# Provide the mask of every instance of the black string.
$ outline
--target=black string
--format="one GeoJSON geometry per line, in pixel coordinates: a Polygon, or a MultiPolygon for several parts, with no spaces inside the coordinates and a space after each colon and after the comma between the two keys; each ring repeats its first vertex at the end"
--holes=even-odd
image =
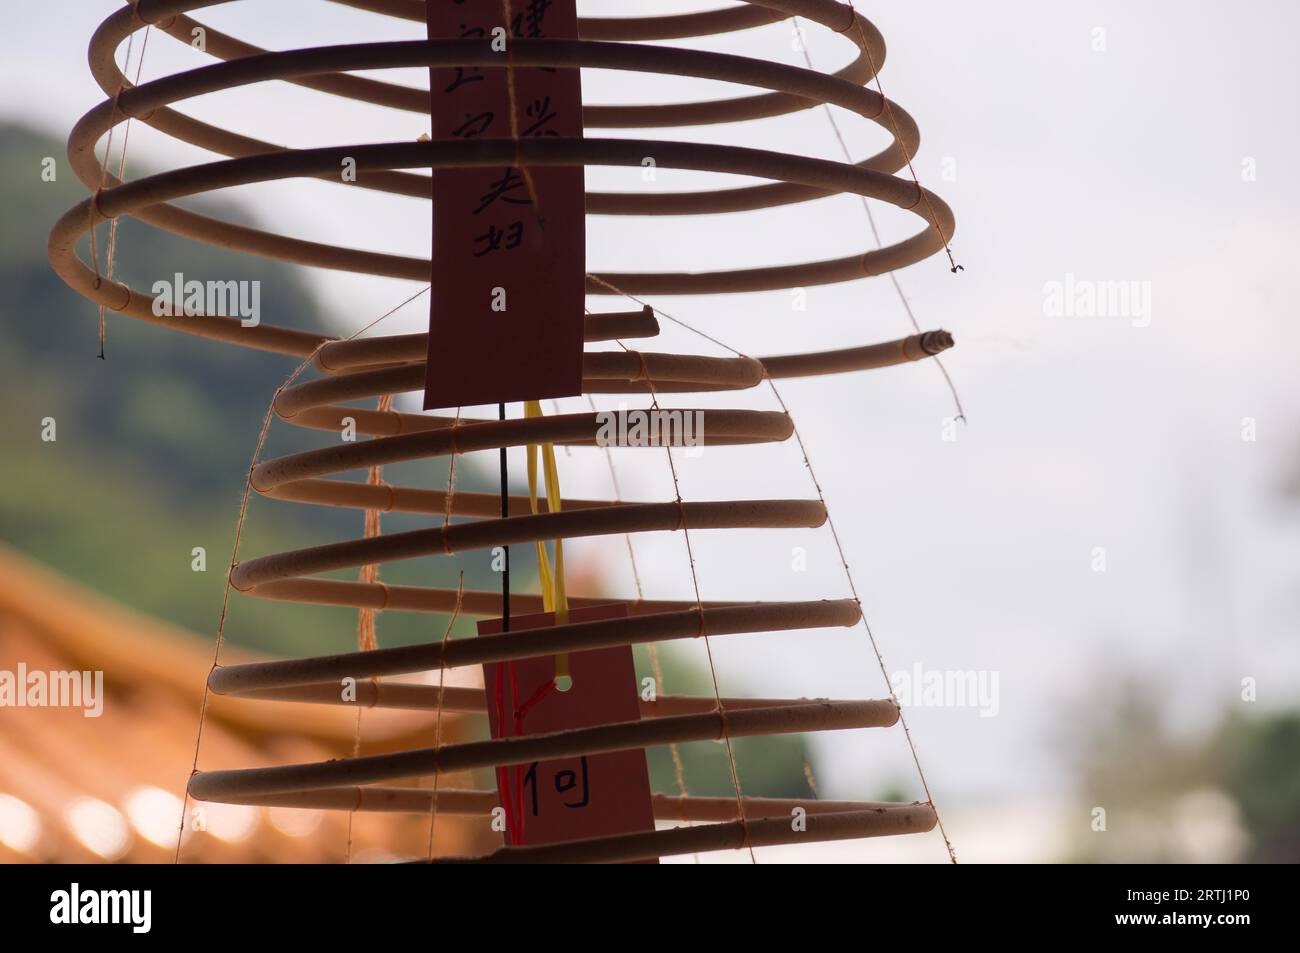
{"type": "MultiPolygon", "coordinates": [[[[509,545],[503,545],[502,617],[502,632],[508,632],[510,628],[510,552],[509,545]]],[[[501,516],[503,520],[509,517],[508,464],[507,449],[503,446],[500,450],[500,496],[501,516]]],[[[505,403],[499,403],[499,420],[504,421],[506,417],[505,403]]]]}

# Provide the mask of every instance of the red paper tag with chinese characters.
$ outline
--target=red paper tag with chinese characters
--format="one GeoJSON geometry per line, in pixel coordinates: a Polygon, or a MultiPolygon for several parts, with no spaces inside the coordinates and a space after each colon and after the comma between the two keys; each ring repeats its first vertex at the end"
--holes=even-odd
{"type": "MultiPolygon", "coordinates": [[[[582,167],[528,168],[536,203],[523,170],[504,166],[440,169],[432,171],[433,224],[430,331],[423,408],[427,409],[580,395],[581,391],[585,281],[585,216],[584,175],[582,167]]],[[[520,38],[577,39],[576,0],[511,0],[511,23],[504,24],[503,0],[426,0],[429,39],[470,39],[501,44],[501,67],[464,66],[430,68],[432,139],[513,138],[506,64],[509,44],[520,38]]],[[[583,136],[580,76],[576,69],[512,68],[518,139],[583,136]]]]}
{"type": "MultiPolygon", "coordinates": [[[[506,815],[507,843],[533,845],[655,830],[646,756],[642,750],[628,750],[503,767],[497,770],[498,792],[506,815]]],[[[634,662],[630,645],[570,653],[571,688],[562,692],[554,687],[555,657],[545,656],[483,666],[492,738],[511,737],[640,720],[634,662]]],[[[569,618],[574,623],[626,617],[626,605],[618,604],[570,611],[569,618]]],[[[527,640],[527,630],[555,625],[554,613],[510,618],[510,631],[527,640]]],[[[479,635],[501,633],[501,619],[479,621],[479,635]]]]}

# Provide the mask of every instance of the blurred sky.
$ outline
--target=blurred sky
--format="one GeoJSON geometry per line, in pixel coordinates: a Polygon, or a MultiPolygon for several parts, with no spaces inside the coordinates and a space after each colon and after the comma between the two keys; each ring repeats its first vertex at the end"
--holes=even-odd
{"type": "MultiPolygon", "coordinates": [[[[781,385],[825,491],[888,667],[998,671],[1001,711],[989,719],[970,709],[917,708],[910,721],[939,804],[1060,793],[1066,780],[1055,736],[1062,709],[1086,704],[1099,683],[1130,669],[1163,686],[1190,727],[1236,701],[1242,676],[1259,678],[1261,705],[1293,704],[1300,679],[1298,514],[1283,503],[1279,488],[1300,444],[1295,357],[1300,336],[1295,303],[1299,70],[1293,48],[1300,8],[1284,0],[1236,4],[915,0],[857,5],[886,36],[885,91],[920,123],[919,177],[955,208],[957,277],[940,254],[899,274],[923,328],[949,328],[958,346],[945,358],[970,420],[953,443],[941,439],[953,402],[934,363],[781,385]],[[1044,315],[1044,285],[1070,273],[1082,280],[1151,282],[1151,321],[1044,315]],[[1257,441],[1242,441],[1244,417],[1257,420],[1257,441]],[[1091,569],[1097,546],[1106,547],[1106,573],[1091,569]],[[1243,160],[1254,159],[1257,180],[1243,180],[1243,160]]],[[[872,246],[858,200],[839,197],[771,211],[686,220],[589,219],[590,270],[698,270],[835,257],[872,246]]],[[[792,311],[789,293],[713,298],[660,298],[653,303],[751,355],[818,349],[899,338],[911,329],[887,279],[809,289],[807,312],[792,311]]],[[[16,5],[0,38],[0,112],[61,136],[101,97],[84,62],[93,27],[120,4],[103,0],[16,5]]],[[[279,144],[301,146],[416,139],[428,120],[277,84],[187,101],[181,111],[279,144]]],[[[704,598],[821,598],[847,594],[829,534],[825,531],[693,534],[704,598]],[[791,572],[793,546],[808,547],[808,572],[791,572]]],[[[713,640],[722,689],[741,676],[755,692],[878,698],[884,682],[862,630],[713,640]]],[[[428,254],[429,213],[422,203],[315,182],[232,189],[281,232],[385,251],[428,254]]],[[[199,12],[198,19],[271,49],[422,35],[418,27],[313,0],[242,1],[199,12]]],[[[794,442],[773,448],[711,449],[681,465],[687,499],[811,494],[794,442]]],[[[819,741],[823,794],[866,795],[914,777],[900,733],[854,732],[819,741]]],[[[823,111],[727,127],[593,133],[727,142],[838,159],[831,127],[823,111]]],[[[309,275],[335,319],[357,328],[416,290],[418,285],[322,271],[309,275]]],[[[587,71],[587,102],[651,102],[735,94],[720,84],[587,71]]],[[[679,535],[636,541],[642,579],[650,597],[687,596],[691,586],[679,535]]],[[[617,459],[626,498],[663,500],[672,490],[662,451],[624,451],[617,459]]],[[[688,45],[802,64],[787,23],[688,45]]],[[[589,189],[692,189],[734,184],[731,178],[664,172],[648,187],[636,170],[588,170],[589,189]]],[[[131,158],[167,169],[214,157],[133,125],[131,158]]],[[[566,495],[609,494],[604,459],[578,450],[559,461],[566,495]]],[[[157,32],[148,44],[144,80],[209,61],[157,32]]],[[[579,2],[583,15],[624,15],[716,8],[709,0],[579,2]]],[[[610,568],[610,586],[633,593],[622,540],[574,546],[610,568]]],[[[852,54],[845,40],[809,25],[806,44],[819,69],[839,69],[852,54]]],[[[871,123],[838,113],[855,159],[877,152],[885,138],[871,123]]],[[[878,211],[887,242],[911,235],[921,224],[914,216],[878,211]]],[[[718,353],[712,346],[665,323],[664,346],[718,353]]],[[[428,318],[423,302],[384,328],[414,331],[428,318]]],[[[738,406],[774,407],[768,390],[720,399],[738,406]]],[[[419,71],[393,71],[397,81],[425,85],[419,71]]],[[[618,299],[592,298],[593,309],[620,309],[618,299]]]]}

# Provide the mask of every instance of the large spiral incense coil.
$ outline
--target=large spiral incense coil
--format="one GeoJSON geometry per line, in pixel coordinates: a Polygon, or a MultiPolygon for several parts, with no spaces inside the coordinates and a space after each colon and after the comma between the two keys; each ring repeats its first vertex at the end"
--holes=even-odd
{"type": "MultiPolygon", "coordinates": [[[[693,15],[579,20],[581,40],[513,40],[512,62],[519,67],[597,68],[725,81],[752,91],[736,98],[658,105],[586,105],[582,115],[586,129],[680,127],[768,118],[832,103],[881,126],[892,140],[884,150],[855,164],[732,146],[649,139],[567,138],[354,143],[314,149],[284,148],[195,120],[173,107],[182,99],[278,79],[336,96],[428,116],[428,91],[353,75],[351,71],[430,66],[501,67],[500,54],[476,40],[386,42],[269,52],[205,26],[188,13],[230,0],[137,0],[104,20],[90,44],[90,68],[108,99],[80,119],[68,141],[71,166],[93,194],[56,223],[48,247],[55,270],[79,293],[115,312],[213,340],[311,359],[318,376],[282,389],[273,405],[277,417],[296,426],[337,433],[347,417],[369,438],[260,462],[251,473],[252,489],[269,498],[318,505],[473,518],[244,560],[230,573],[233,589],[253,597],[378,610],[501,616],[502,594],[320,578],[320,574],[396,560],[558,539],[634,533],[818,527],[827,519],[819,499],[623,503],[566,498],[558,511],[533,512],[528,497],[511,497],[505,518],[496,495],[392,486],[333,478],[372,466],[533,444],[595,446],[600,422],[596,413],[483,421],[347,405],[423,388],[427,334],[342,339],[220,314],[155,315],[153,294],[105,278],[77,257],[75,243],[98,223],[127,215],[171,233],[281,261],[428,282],[430,260],[317,243],[223,221],[171,203],[217,189],[307,176],[337,182],[342,159],[356,161],[356,187],[430,200],[429,178],[405,170],[500,166],[640,166],[649,155],[659,167],[749,176],[764,184],[702,192],[587,193],[587,214],[685,216],[771,208],[838,194],[854,194],[915,212],[923,228],[906,241],[837,258],[772,267],[696,272],[626,272],[587,275],[588,295],[719,294],[807,287],[888,273],[939,252],[953,232],[953,216],[944,201],[898,173],[917,150],[919,131],[905,111],[866,86],[885,61],[884,40],[867,19],[834,0],[764,0],[693,15]],[[856,47],[856,57],[835,75],[739,56],[646,45],[642,41],[708,37],[796,17],[840,35],[856,47]],[[130,119],[228,158],[124,182],[105,172],[94,147],[115,125],[130,119]],[[119,43],[149,25],[187,44],[199,28],[216,63],[133,87],[114,61],[119,43]]],[[[266,769],[201,772],[191,780],[190,793],[200,800],[341,810],[430,812],[432,791],[384,782],[539,760],[739,736],[892,726],[900,715],[893,700],[759,699],[659,696],[635,722],[266,769]]],[[[629,644],[856,625],[861,611],[854,599],[777,602],[633,600],[626,617],[441,643],[220,667],[208,683],[216,693],[284,702],[339,704],[339,679],[357,679],[358,704],[484,714],[485,691],[384,681],[390,677],[629,644]]],[[[486,860],[621,861],[727,848],[929,831],[937,821],[932,804],[654,796],[655,818],[698,825],[539,847],[503,847],[486,860]],[[796,806],[808,810],[807,831],[792,832],[789,815],[796,806]]],[[[888,342],[820,352],[722,357],[629,350],[585,354],[583,392],[590,394],[714,393],[754,388],[766,380],[887,367],[935,355],[953,345],[947,332],[935,330],[888,342]]],[[[784,442],[794,431],[786,413],[702,407],[705,446],[784,442]]],[[[590,342],[654,338],[660,329],[652,309],[588,314],[584,338],[590,342]]],[[[497,803],[497,792],[440,790],[437,812],[486,815],[497,803]]],[[[360,10],[424,23],[422,0],[330,0],[360,10]]],[[[514,612],[541,612],[541,597],[516,593],[514,612]]],[[[571,608],[608,604],[609,598],[575,595],[571,608]]]]}

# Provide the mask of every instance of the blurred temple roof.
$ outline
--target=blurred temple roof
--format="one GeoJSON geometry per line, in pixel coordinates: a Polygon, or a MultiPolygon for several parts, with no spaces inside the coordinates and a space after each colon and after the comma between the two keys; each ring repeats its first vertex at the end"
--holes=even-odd
{"type": "MultiPolygon", "coordinates": [[[[138,613],[83,588],[0,543],[0,673],[70,671],[103,671],[103,709],[99,717],[88,717],[82,708],[0,707],[0,862],[170,862],[174,855],[184,787],[191,772],[203,686],[212,664],[213,645],[189,632],[138,613]]],[[[204,769],[252,767],[346,756],[352,752],[358,717],[352,707],[264,702],[210,696],[199,765],[204,769]]],[[[342,862],[348,857],[349,818],[347,813],[190,803],[181,862],[342,862]]],[[[356,813],[352,820],[352,861],[378,862],[425,856],[429,829],[428,816],[356,813]]],[[[432,744],[434,716],[431,712],[367,709],[363,713],[363,754],[432,744]]],[[[486,826],[460,817],[440,816],[436,825],[438,853],[469,853],[481,848],[486,826]]],[[[457,740],[467,730],[463,716],[443,714],[444,741],[457,740]]],[[[253,660],[255,656],[236,650],[223,650],[222,663],[253,660]]],[[[442,782],[449,787],[465,786],[454,776],[442,782]]]]}

